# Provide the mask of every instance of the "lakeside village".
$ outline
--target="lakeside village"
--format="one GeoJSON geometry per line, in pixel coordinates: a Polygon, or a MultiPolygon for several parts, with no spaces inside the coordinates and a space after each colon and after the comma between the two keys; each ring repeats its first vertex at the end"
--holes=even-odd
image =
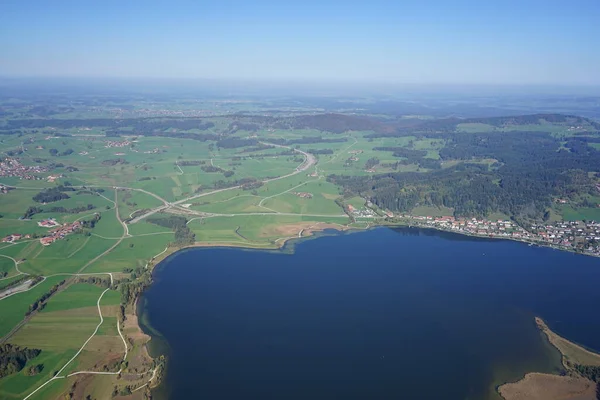
{"type": "MultiPolygon", "coordinates": [[[[39,227],[52,228],[47,234],[40,238],[40,243],[45,246],[52,244],[56,240],[64,239],[68,235],[82,227],[82,224],[79,220],[72,223],[59,224],[55,219],[50,218],[38,222],[39,227]]],[[[24,235],[16,233],[7,236],[2,239],[2,243],[14,243],[19,240],[24,239],[31,239],[32,235],[28,234],[24,235]]]]}
{"type": "MultiPolygon", "coordinates": [[[[600,257],[600,223],[593,221],[563,221],[552,223],[529,225],[526,229],[512,221],[502,220],[493,221],[484,219],[472,218],[456,218],[452,216],[433,217],[429,216],[414,216],[406,214],[402,214],[394,216],[413,226],[426,227],[476,236],[495,238],[506,238],[540,245],[549,246],[565,250],[575,251],[600,257]]],[[[387,217],[394,217],[392,213],[387,212],[387,217]]]]}

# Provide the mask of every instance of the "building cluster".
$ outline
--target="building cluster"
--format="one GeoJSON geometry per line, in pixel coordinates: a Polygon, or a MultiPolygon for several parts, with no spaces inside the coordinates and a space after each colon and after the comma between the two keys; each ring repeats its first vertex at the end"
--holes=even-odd
{"type": "Polygon", "coordinates": [[[51,228],[58,226],[60,226],[60,225],[56,220],[52,218],[48,218],[38,222],[38,226],[42,227],[51,228]]]}
{"type": "Polygon", "coordinates": [[[507,238],[571,250],[575,250],[595,255],[600,256],[600,223],[592,221],[565,221],[528,226],[525,228],[512,221],[504,220],[493,221],[479,218],[455,218],[451,216],[436,217],[428,216],[414,216],[402,214],[400,218],[410,221],[414,225],[430,227],[472,235],[499,238],[507,238]]]}
{"type": "Polygon", "coordinates": [[[49,168],[42,166],[27,166],[20,163],[17,159],[8,157],[0,161],[0,177],[17,177],[21,179],[32,180],[37,180],[42,179],[35,174],[47,172],[49,168]]]}
{"type": "Polygon", "coordinates": [[[53,174],[55,175],[50,175],[46,178],[48,182],[53,183],[58,179],[59,179],[65,176],[61,174],[53,174]]]}
{"type": "Polygon", "coordinates": [[[105,147],[108,148],[119,148],[126,147],[132,144],[132,142],[128,140],[118,141],[107,140],[109,141],[105,141],[105,147]]]}
{"type": "Polygon", "coordinates": [[[99,114],[109,113],[118,118],[137,116],[146,117],[166,116],[175,117],[203,117],[223,114],[223,111],[219,110],[182,110],[160,109],[149,108],[139,109],[129,109],[117,107],[112,108],[102,107],[88,107],[87,111],[99,114]]]}
{"type": "Polygon", "coordinates": [[[358,209],[352,205],[348,205],[348,210],[351,215],[355,217],[374,217],[377,215],[376,214],[371,208],[365,207],[358,209]]]}
{"type": "Polygon", "coordinates": [[[313,197],[312,193],[306,192],[294,192],[295,195],[301,198],[311,199],[313,197]]]}
{"type": "Polygon", "coordinates": [[[4,243],[13,243],[21,239],[26,239],[30,238],[30,235],[29,234],[25,235],[20,234],[16,233],[17,234],[10,234],[3,238],[2,241],[4,243]]]}
{"type": "Polygon", "coordinates": [[[69,234],[73,233],[73,232],[81,227],[81,223],[78,221],[72,223],[68,223],[53,229],[49,233],[49,235],[44,237],[40,239],[40,243],[45,246],[47,246],[57,240],[62,239],[69,234]]]}

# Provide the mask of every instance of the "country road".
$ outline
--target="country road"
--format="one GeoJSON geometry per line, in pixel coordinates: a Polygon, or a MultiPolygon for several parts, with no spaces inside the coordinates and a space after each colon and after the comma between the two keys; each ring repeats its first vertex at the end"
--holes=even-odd
{"type": "MultiPolygon", "coordinates": [[[[215,194],[230,190],[239,189],[242,185],[236,185],[238,186],[229,187],[195,195],[170,203],[163,200],[166,203],[162,206],[154,208],[143,214],[136,217],[129,222],[129,224],[133,224],[139,222],[139,221],[152,215],[198,198],[215,194]]],[[[296,175],[305,171],[316,164],[317,162],[316,158],[311,154],[303,151],[299,149],[295,149],[288,146],[280,145],[264,142],[259,142],[262,144],[274,147],[290,149],[301,154],[305,157],[304,161],[300,165],[296,167],[294,171],[288,174],[282,176],[261,181],[263,184],[287,178],[296,175]]],[[[149,194],[151,192],[145,192],[149,194]]]]}

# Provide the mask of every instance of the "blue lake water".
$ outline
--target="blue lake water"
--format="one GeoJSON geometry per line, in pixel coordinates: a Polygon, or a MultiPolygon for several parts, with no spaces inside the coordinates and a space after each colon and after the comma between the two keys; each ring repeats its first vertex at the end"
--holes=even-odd
{"type": "Polygon", "coordinates": [[[321,237],[296,244],[293,253],[231,249],[194,249],[173,255],[156,269],[155,282],[141,300],[144,318],[168,345],[169,361],[166,378],[158,394],[173,399],[496,399],[495,386],[506,381],[515,381],[529,371],[551,372],[560,369],[560,357],[534,325],[534,316],[541,316],[555,332],[592,349],[600,350],[600,321],[596,315],[600,300],[600,259],[507,241],[477,239],[434,231],[380,228],[364,232],[321,237]]]}

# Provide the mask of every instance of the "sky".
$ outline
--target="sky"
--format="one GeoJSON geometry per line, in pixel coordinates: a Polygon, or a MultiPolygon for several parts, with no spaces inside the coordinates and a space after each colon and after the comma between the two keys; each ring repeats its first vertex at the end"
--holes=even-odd
{"type": "Polygon", "coordinates": [[[464,1],[458,0],[385,1],[381,0],[335,0],[269,1],[265,0],[127,1],[3,0],[0,4],[0,77],[79,77],[162,78],[302,82],[350,82],[390,84],[596,85],[600,85],[600,0],[519,0],[464,1]]]}

